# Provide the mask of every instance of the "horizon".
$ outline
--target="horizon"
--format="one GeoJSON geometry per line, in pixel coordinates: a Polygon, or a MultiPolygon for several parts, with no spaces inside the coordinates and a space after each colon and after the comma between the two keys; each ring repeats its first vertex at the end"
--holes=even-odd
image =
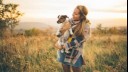
{"type": "MultiPolygon", "coordinates": [[[[20,22],[18,26],[17,25],[15,29],[25,29],[26,30],[27,29],[37,28],[42,30],[43,29],[51,28],[51,27],[57,29],[60,26],[59,24],[55,23],[55,20],[54,23],[51,23],[55,25],[50,25],[50,24],[47,24],[47,22],[31,22],[31,21],[20,22]]],[[[119,25],[118,26],[104,26],[104,24],[103,23],[97,23],[97,25],[94,26],[92,26],[92,24],[91,24],[91,27],[93,29],[93,28],[96,28],[98,24],[98,25],[101,24],[102,28],[112,28],[112,27],[115,27],[120,29],[120,28],[126,28],[127,29],[127,26],[119,25]]],[[[121,21],[117,20],[118,21],[117,23],[119,23],[121,21]]],[[[48,21],[54,22],[50,20],[47,20],[48,21]]],[[[122,24],[121,22],[120,24],[122,24]]],[[[46,21],[46,20],[45,20],[46,21]]],[[[107,21],[106,21],[107,22],[107,21]]],[[[107,24],[107,23],[106,23],[107,24]]],[[[111,23],[112,24],[112,23],[111,23]]]]}
{"type": "MultiPolygon", "coordinates": [[[[123,18],[125,19],[113,18],[111,19],[90,19],[91,25],[92,29],[93,28],[97,27],[98,24],[100,24],[104,27],[126,27],[127,25],[127,19],[123,18]]],[[[30,23],[35,22],[42,23],[42,26],[44,24],[55,27],[59,27],[60,25],[56,23],[57,19],[58,18],[48,18],[38,19],[34,18],[36,19],[32,19],[32,21],[22,21],[19,23],[26,22],[32,22],[30,23]]]]}

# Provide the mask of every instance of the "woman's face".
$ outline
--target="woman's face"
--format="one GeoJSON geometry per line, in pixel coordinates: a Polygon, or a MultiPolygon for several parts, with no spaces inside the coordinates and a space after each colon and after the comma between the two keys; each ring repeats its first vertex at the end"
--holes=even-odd
{"type": "Polygon", "coordinates": [[[73,20],[77,20],[75,21],[80,20],[80,16],[79,11],[80,13],[79,9],[75,8],[75,9],[72,15],[73,16],[73,20]]]}

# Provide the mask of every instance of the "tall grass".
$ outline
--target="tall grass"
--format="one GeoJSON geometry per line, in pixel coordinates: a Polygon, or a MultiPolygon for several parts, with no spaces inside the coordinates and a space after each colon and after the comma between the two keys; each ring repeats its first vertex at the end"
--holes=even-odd
{"type": "MultiPolygon", "coordinates": [[[[27,36],[21,36],[11,37],[4,39],[0,39],[0,72],[63,72],[61,65],[57,60],[57,53],[56,55],[57,50],[54,46],[54,45],[57,40],[56,36],[50,33],[46,34],[47,33],[47,29],[44,33],[43,31],[41,35],[27,36]]],[[[92,34],[91,38],[85,43],[84,44],[84,51],[83,49],[84,54],[83,55],[85,59],[86,65],[82,67],[82,72],[126,72],[127,70],[127,36],[125,35],[113,35],[115,34],[107,35],[94,35],[92,34]]]]}
{"type": "Polygon", "coordinates": [[[86,64],[85,68],[82,68],[87,72],[96,72],[94,71],[99,72],[126,72],[127,70],[127,64],[126,66],[127,62],[127,37],[123,35],[113,35],[109,36],[105,36],[99,37],[101,36],[92,37],[91,40],[86,43],[84,47],[84,53],[87,66],[86,64]]]}

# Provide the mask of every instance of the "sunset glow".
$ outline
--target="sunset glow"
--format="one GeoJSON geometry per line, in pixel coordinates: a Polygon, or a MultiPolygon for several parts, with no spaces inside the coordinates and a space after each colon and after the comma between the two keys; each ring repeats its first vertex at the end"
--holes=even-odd
{"type": "Polygon", "coordinates": [[[60,14],[65,14],[69,16],[70,17],[72,17],[72,13],[74,9],[77,5],[84,5],[88,8],[89,12],[88,17],[90,19],[111,19],[115,18],[118,19],[116,18],[123,19],[127,19],[127,0],[4,0],[4,3],[14,3],[19,4],[19,7],[20,11],[24,12],[25,13],[23,17],[23,20],[22,21],[27,19],[30,20],[30,18],[55,18],[60,14]]]}

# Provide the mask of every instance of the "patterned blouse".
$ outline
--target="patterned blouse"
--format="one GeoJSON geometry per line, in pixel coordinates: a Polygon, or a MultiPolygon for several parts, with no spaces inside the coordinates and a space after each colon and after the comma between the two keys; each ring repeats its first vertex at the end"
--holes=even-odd
{"type": "MultiPolygon", "coordinates": [[[[83,47],[82,49],[83,45],[84,40],[85,41],[87,41],[89,39],[90,35],[90,24],[89,20],[86,20],[86,24],[87,23],[84,28],[84,32],[85,30],[84,34],[84,38],[82,37],[76,36],[75,38],[71,39],[73,40],[69,43],[66,44],[70,47],[68,48],[72,48],[68,50],[71,51],[69,53],[65,53],[64,63],[65,62],[66,62],[70,64],[75,64],[78,59],[82,54],[83,47]],[[83,41],[83,42],[82,42],[82,41],[83,41]]],[[[79,22],[76,22],[71,19],[69,21],[72,25],[77,23],[79,22]]]]}

